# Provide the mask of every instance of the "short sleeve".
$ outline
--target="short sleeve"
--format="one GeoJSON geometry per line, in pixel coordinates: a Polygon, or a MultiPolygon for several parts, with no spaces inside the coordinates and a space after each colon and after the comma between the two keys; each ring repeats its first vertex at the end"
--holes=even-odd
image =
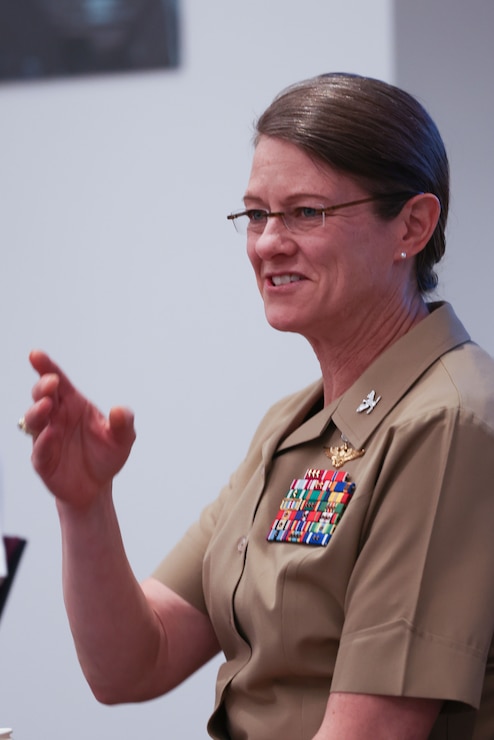
{"type": "Polygon", "coordinates": [[[471,413],[456,409],[443,409],[389,430],[386,439],[387,453],[376,481],[362,537],[360,552],[349,584],[345,606],[345,619],[331,691],[340,691],[434,698],[462,702],[478,708],[494,624],[494,590],[491,583],[494,570],[494,441],[492,431],[471,413]]]}

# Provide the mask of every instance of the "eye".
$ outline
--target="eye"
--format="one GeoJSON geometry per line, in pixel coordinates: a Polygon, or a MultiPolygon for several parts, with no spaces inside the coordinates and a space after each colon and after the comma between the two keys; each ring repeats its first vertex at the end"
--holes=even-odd
{"type": "Polygon", "coordinates": [[[300,206],[293,209],[293,218],[301,220],[320,220],[321,216],[321,209],[313,207],[305,206],[300,206]]]}
{"type": "Polygon", "coordinates": [[[256,224],[265,222],[267,218],[267,211],[262,209],[250,209],[245,212],[248,219],[251,224],[256,224]]]}

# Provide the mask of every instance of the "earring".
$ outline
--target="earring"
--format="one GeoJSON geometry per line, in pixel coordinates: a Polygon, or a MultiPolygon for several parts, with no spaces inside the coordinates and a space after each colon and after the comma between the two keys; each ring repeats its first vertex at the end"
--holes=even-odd
{"type": "Polygon", "coordinates": [[[403,251],[404,252],[401,252],[400,256],[402,260],[405,260],[407,257],[407,253],[403,251]]]}

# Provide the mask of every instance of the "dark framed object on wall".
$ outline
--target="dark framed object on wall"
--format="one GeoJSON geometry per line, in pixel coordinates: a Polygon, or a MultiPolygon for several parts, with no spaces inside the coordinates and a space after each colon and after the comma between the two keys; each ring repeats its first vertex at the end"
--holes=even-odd
{"type": "Polygon", "coordinates": [[[0,618],[3,611],[10,591],[25,547],[27,543],[25,539],[15,536],[3,536],[3,543],[5,547],[7,560],[7,576],[0,580],[0,618]]]}
{"type": "Polygon", "coordinates": [[[180,57],[179,0],[1,0],[0,5],[0,81],[26,80],[168,68],[178,67],[180,57]]]}

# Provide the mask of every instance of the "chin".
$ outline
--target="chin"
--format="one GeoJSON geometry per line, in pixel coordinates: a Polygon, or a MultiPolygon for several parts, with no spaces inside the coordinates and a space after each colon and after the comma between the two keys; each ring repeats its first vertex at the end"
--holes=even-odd
{"type": "Polygon", "coordinates": [[[266,310],[265,314],[268,324],[275,329],[282,332],[303,333],[302,327],[302,323],[293,316],[282,315],[277,312],[266,310]]]}

